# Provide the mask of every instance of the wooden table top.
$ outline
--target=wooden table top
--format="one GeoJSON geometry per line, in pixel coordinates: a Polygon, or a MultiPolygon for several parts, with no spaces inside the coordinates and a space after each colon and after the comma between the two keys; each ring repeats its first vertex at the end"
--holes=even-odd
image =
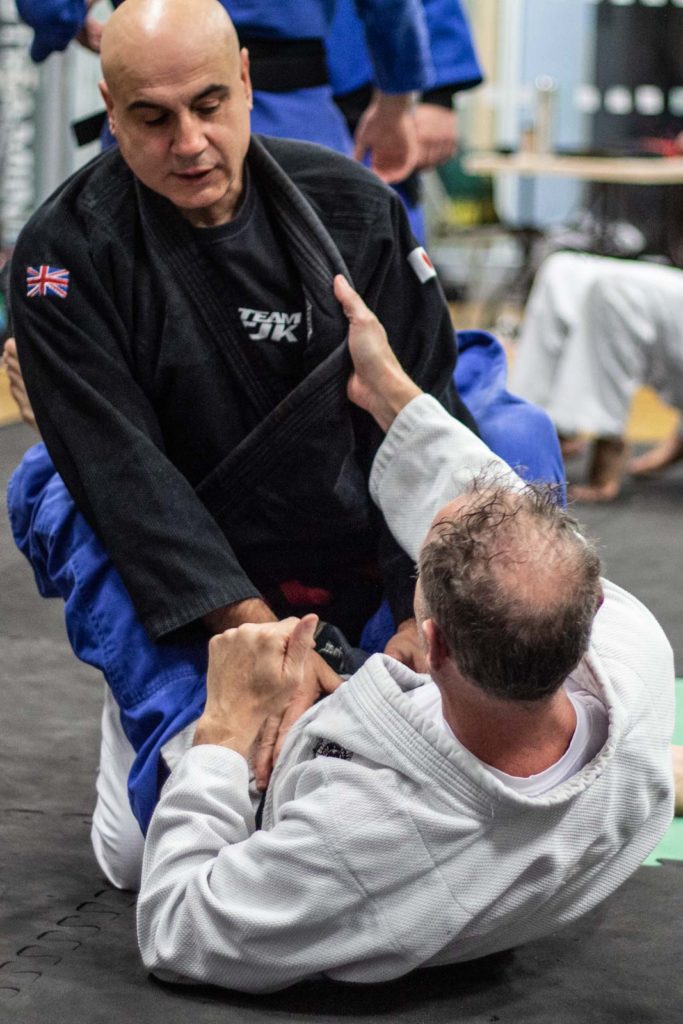
{"type": "Polygon", "coordinates": [[[557,176],[605,183],[650,185],[683,184],[683,157],[610,157],[544,154],[529,152],[502,154],[491,152],[473,152],[464,156],[463,163],[465,171],[470,174],[484,176],[493,176],[501,174],[514,174],[524,176],[557,176]]]}

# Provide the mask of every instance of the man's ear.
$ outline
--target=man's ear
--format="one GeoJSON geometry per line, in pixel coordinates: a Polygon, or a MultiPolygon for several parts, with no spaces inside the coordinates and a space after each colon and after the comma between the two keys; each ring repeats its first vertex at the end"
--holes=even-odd
{"type": "Polygon", "coordinates": [[[422,622],[422,628],[427,650],[426,653],[427,669],[430,675],[438,673],[443,664],[449,658],[448,648],[442,632],[433,619],[429,618],[422,622]]]}
{"type": "Polygon", "coordinates": [[[101,80],[98,84],[100,93],[105,103],[107,114],[109,129],[112,135],[116,135],[114,104],[110,91],[105,81],[101,80]]]}
{"type": "Polygon", "coordinates": [[[246,48],[240,49],[240,77],[244,90],[249,110],[253,110],[253,93],[250,75],[250,67],[249,54],[246,48]]]}

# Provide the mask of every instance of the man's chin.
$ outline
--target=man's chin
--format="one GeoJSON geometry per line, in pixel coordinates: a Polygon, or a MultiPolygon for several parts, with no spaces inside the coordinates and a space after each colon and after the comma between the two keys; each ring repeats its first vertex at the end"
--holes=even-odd
{"type": "Polygon", "coordinates": [[[182,186],[173,188],[166,193],[167,197],[184,217],[197,223],[198,226],[210,226],[228,222],[232,217],[239,200],[232,193],[229,187],[224,183],[219,187],[208,179],[203,187],[198,185],[190,188],[182,186]]]}

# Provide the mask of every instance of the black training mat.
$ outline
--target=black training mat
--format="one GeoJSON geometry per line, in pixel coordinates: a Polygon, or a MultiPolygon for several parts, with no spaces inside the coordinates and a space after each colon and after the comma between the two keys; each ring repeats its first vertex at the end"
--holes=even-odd
{"type": "MultiPolygon", "coordinates": [[[[233,1024],[290,1021],[312,1024],[373,1021],[457,1024],[674,1024],[683,1019],[683,863],[669,861],[658,867],[643,867],[617,894],[583,921],[540,942],[486,961],[415,974],[383,986],[353,987],[316,982],[268,997],[253,998],[214,990],[165,987],[147,978],[138,960],[134,932],[134,896],[109,889],[99,875],[89,847],[89,816],[93,805],[102,685],[96,673],[74,660],[65,638],[61,603],[39,599],[28,566],[13,548],[4,516],[0,522],[0,637],[2,676],[0,699],[2,794],[0,805],[0,1021],[28,1024],[108,1024],[120,1020],[144,1024],[233,1024]]],[[[683,472],[677,472],[659,482],[634,485],[618,505],[581,516],[605,540],[611,576],[642,595],[667,628],[677,650],[677,673],[683,674],[683,622],[679,581],[683,576],[679,510],[683,501],[683,472]]],[[[0,428],[0,482],[4,488],[9,471],[34,436],[25,427],[0,428]]]]}
{"type": "MultiPolygon", "coordinates": [[[[584,526],[587,534],[598,541],[605,565],[605,575],[637,596],[653,613],[664,629],[673,647],[677,675],[683,678],[683,461],[658,477],[646,480],[626,477],[620,495],[615,502],[602,505],[572,505],[572,511],[584,526]]],[[[585,460],[575,460],[568,464],[569,479],[578,482],[586,479],[585,460]]]]}

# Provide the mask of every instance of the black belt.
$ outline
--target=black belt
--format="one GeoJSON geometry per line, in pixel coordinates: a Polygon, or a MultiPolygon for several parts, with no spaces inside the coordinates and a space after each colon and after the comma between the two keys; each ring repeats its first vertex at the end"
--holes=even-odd
{"type": "Polygon", "coordinates": [[[325,85],[329,82],[329,77],[323,40],[318,38],[300,39],[273,39],[253,38],[246,36],[240,38],[241,44],[249,50],[251,79],[254,90],[271,92],[287,92],[298,89],[315,87],[325,85]]]}
{"type": "MultiPolygon", "coordinates": [[[[245,36],[239,42],[249,50],[251,83],[255,90],[278,93],[326,85],[329,81],[329,77],[323,40],[317,38],[303,39],[273,39],[253,38],[245,36]]],[[[83,119],[73,122],[72,127],[78,146],[84,146],[94,141],[100,136],[106,117],[105,112],[99,112],[83,119]]]]}

